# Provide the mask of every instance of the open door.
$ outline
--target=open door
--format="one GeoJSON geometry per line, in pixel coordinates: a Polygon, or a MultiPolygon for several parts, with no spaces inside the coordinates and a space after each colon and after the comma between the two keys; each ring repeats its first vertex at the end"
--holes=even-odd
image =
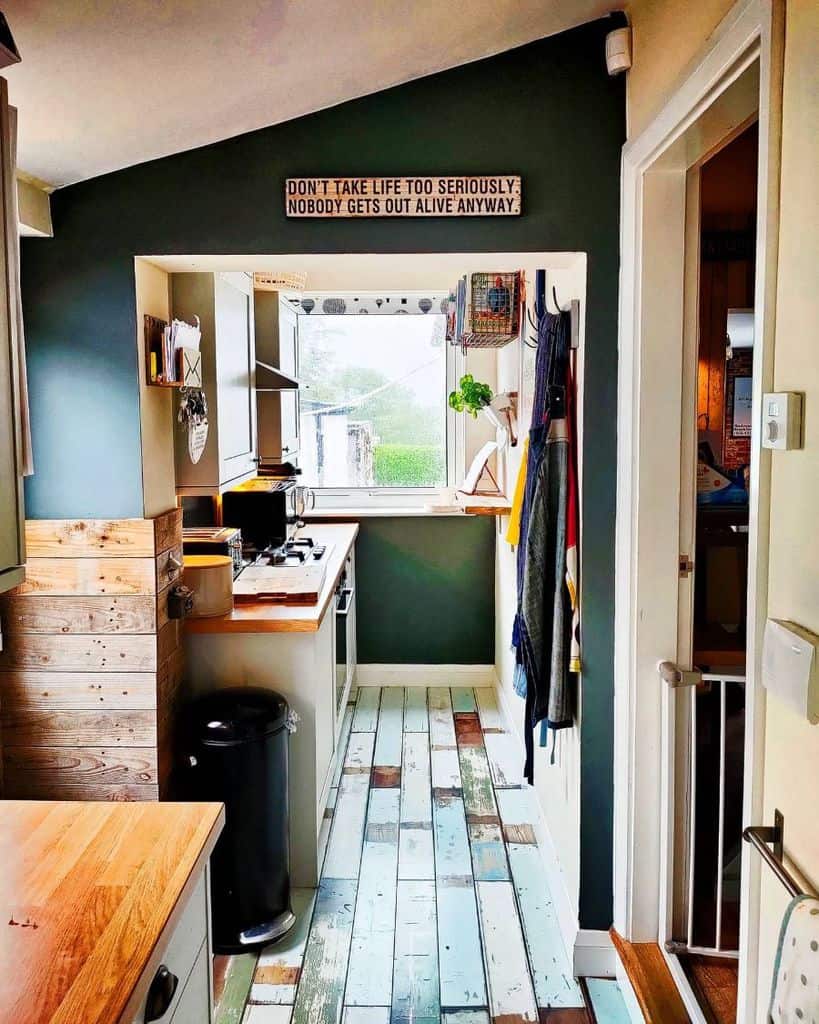
{"type": "Polygon", "coordinates": [[[666,897],[665,942],[667,952],[678,957],[684,978],[708,1020],[731,1024],[736,1020],[740,906],[740,879],[745,736],[749,498],[752,421],[755,254],[758,134],[755,121],[688,172],[686,215],[686,272],[683,346],[678,629],[677,663],[662,666],[668,722],[669,790],[668,825],[673,850],[666,897]]]}

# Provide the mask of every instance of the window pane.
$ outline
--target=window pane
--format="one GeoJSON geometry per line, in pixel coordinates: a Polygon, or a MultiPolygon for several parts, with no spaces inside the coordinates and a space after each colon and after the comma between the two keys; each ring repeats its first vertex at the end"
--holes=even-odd
{"type": "Polygon", "coordinates": [[[438,487],[446,484],[446,365],[445,318],[441,315],[349,315],[299,316],[299,331],[301,394],[301,464],[305,484],[316,487],[438,487]]]}

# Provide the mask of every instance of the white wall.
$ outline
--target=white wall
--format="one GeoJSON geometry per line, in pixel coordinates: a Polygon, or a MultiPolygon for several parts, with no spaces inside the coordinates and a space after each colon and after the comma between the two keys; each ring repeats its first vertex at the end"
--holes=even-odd
{"type": "Polygon", "coordinates": [[[146,382],[146,374],[143,323],[145,314],[168,320],[170,315],[169,277],[166,271],[138,257],[135,261],[135,277],[137,322],[136,326],[139,373],[144,517],[153,517],[176,506],[173,434],[175,419],[177,390],[150,386],[146,382]]]}
{"type": "MultiPolygon", "coordinates": [[[[550,764],[551,742],[548,749],[535,748],[535,788],[558,863],[558,872],[564,883],[564,893],[554,895],[568,908],[576,929],[578,913],[580,850],[580,719],[574,727],[558,733],[555,764],[550,764]]],[[[512,712],[514,726],[523,745],[524,702],[513,690],[514,656],[510,643],[517,600],[516,552],[504,539],[508,524],[508,516],[499,521],[501,534],[496,540],[496,670],[507,708],[512,712]]],[[[518,400],[525,412],[525,422],[519,422],[519,445],[505,452],[502,480],[507,495],[511,497],[521,458],[524,438],[528,430],[531,405],[531,379],[535,352],[516,343],[498,351],[498,391],[516,390],[520,379],[522,355],[524,389],[518,400]]],[[[548,308],[553,309],[551,291],[554,286],[562,306],[566,307],[571,299],[579,299],[581,314],[581,347],[578,353],[579,409],[582,409],[582,366],[586,278],[586,257],[578,253],[571,266],[554,268],[547,263],[529,263],[526,267],[528,305],[534,300],[535,269],[539,266],[547,270],[548,308]]],[[[563,935],[571,945],[574,936],[567,936],[563,935]]]]}
{"type": "MultiPolygon", "coordinates": [[[[787,0],[782,139],[781,200],[774,370],[776,389],[803,391],[806,406],[805,447],[801,451],[774,453],[772,461],[768,615],[794,620],[819,633],[819,550],[815,513],[819,500],[819,345],[816,328],[819,318],[815,269],[819,263],[819,201],[816,178],[819,155],[816,115],[819,92],[819,9],[813,0],[787,0]]],[[[684,0],[633,0],[626,6],[634,29],[634,65],[628,80],[629,138],[636,137],[668,98],[686,68],[732,5],[730,0],[705,0],[693,5],[684,0]]],[[[784,813],[786,855],[814,888],[819,888],[819,818],[816,811],[815,785],[819,774],[819,730],[770,697],[765,712],[764,823],[771,824],[775,807],[784,813]]],[[[777,937],[787,895],[769,872],[763,870],[758,989],[760,996],[757,1019],[761,1023],[767,1019],[766,997],[770,987],[777,937]]]]}
{"type": "MultiPolygon", "coordinates": [[[[819,502],[819,307],[816,276],[819,265],[819,215],[817,105],[819,89],[819,7],[811,0],[790,0],[787,4],[779,254],[774,374],[775,389],[803,392],[806,407],[804,450],[773,453],[768,615],[792,620],[819,634],[819,536],[816,525],[819,502]]],[[[819,818],[815,785],[819,779],[819,726],[812,726],[774,698],[768,698],[766,712],[766,748],[764,778],[765,822],[771,824],[776,807],[785,815],[785,850],[795,868],[819,891],[819,818]]],[[[763,872],[762,915],[759,985],[761,993],[769,992],[778,929],[787,896],[768,872],[763,872]]]]}

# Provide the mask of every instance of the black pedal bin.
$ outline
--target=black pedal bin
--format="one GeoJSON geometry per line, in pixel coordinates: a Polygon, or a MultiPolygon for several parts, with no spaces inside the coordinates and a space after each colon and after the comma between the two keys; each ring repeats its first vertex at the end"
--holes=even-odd
{"type": "Polygon", "coordinates": [[[221,953],[239,952],[274,941],[291,928],[296,921],[291,909],[289,863],[288,749],[290,731],[295,729],[295,718],[285,698],[273,691],[256,687],[239,687],[216,691],[193,702],[187,711],[187,794],[194,800],[224,802],[227,822],[211,857],[213,949],[221,953]]]}

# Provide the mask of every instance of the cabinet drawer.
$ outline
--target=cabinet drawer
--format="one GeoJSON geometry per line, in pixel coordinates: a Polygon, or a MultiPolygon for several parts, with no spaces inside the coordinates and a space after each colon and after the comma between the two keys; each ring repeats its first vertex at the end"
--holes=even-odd
{"type": "MultiPolygon", "coordinates": [[[[166,1011],[158,1020],[158,1024],[170,1024],[179,1005],[198,955],[203,945],[207,954],[207,906],[206,877],[204,872],[198,881],[178,923],[171,935],[161,940],[160,945],[164,943],[165,948],[160,961],[178,980],[173,997],[166,1011]]],[[[158,967],[145,987],[145,994],[137,1014],[132,1020],[132,1024],[145,1024],[145,1013],[148,990],[158,967]]],[[[201,1021],[207,1021],[208,1017],[203,1017],[201,1021]]]]}
{"type": "Polygon", "coordinates": [[[204,942],[201,948],[173,1015],[171,1024],[208,1024],[211,1020],[211,1008],[210,975],[208,967],[208,943],[204,942]]]}

